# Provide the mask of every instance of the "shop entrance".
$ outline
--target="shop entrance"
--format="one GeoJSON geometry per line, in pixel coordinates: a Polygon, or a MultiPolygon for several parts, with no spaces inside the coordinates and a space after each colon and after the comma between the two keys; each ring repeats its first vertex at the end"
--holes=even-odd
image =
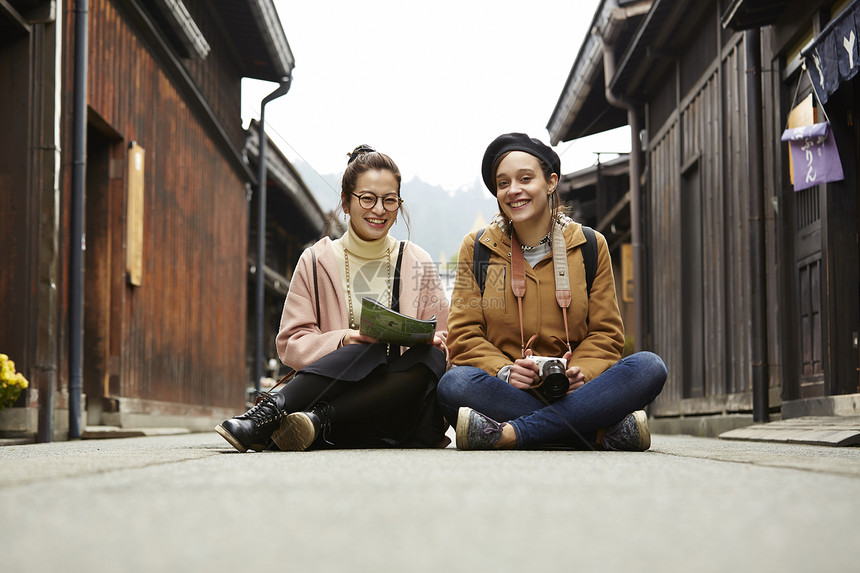
{"type": "MultiPolygon", "coordinates": [[[[860,255],[858,244],[858,185],[856,167],[859,161],[860,137],[860,107],[856,100],[857,89],[855,81],[844,84],[829,99],[825,108],[835,136],[844,174],[844,181],[826,183],[797,192],[788,190],[791,209],[787,216],[792,230],[793,284],[794,342],[796,352],[786,352],[787,367],[796,374],[787,373],[785,399],[800,399],[860,392],[858,377],[858,332],[860,328],[860,282],[858,278],[858,262],[860,255]]],[[[817,122],[825,121],[824,114],[817,109],[817,122]]],[[[801,89],[812,90],[807,80],[801,89]]]]}

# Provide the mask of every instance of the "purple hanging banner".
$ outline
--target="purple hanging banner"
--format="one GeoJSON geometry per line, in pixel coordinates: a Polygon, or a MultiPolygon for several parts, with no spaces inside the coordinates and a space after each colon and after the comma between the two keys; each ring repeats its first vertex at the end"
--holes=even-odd
{"type": "Polygon", "coordinates": [[[794,188],[796,192],[825,182],[840,181],[844,179],[843,171],[836,144],[829,122],[825,122],[785,130],[780,140],[791,142],[790,147],[794,172],[794,188]]]}

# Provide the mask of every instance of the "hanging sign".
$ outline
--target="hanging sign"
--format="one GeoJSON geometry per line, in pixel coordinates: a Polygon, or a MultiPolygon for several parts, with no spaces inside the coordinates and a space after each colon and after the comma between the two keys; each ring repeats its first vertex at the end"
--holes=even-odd
{"type": "Polygon", "coordinates": [[[782,135],[782,141],[790,142],[790,149],[794,171],[794,190],[799,191],[826,182],[844,180],[844,175],[833,134],[829,121],[785,130],[782,135]]]}
{"type": "MultiPolygon", "coordinates": [[[[813,97],[811,93],[789,112],[787,129],[813,125],[816,121],[817,114],[813,102],[813,97]]],[[[795,173],[792,154],[789,152],[789,170],[791,183],[794,184],[795,173]]],[[[792,144],[789,140],[788,144],[790,149],[794,145],[800,145],[800,143],[792,144]]]]}
{"type": "Polygon", "coordinates": [[[860,0],[855,0],[826,27],[810,46],[802,52],[806,68],[810,74],[813,84],[822,105],[827,102],[830,96],[837,90],[841,83],[852,79],[860,69],[860,17],[860,0]]]}

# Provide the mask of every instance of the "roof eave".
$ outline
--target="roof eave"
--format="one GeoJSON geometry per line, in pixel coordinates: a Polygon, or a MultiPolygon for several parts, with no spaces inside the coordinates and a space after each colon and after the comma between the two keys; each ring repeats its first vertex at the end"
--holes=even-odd
{"type": "Polygon", "coordinates": [[[551,145],[555,145],[566,139],[571,126],[580,113],[583,104],[591,91],[595,89],[602,91],[604,86],[595,84],[596,76],[602,76],[603,47],[597,31],[602,29],[609,19],[612,9],[617,5],[615,0],[602,0],[595,11],[588,34],[582,44],[569,74],[563,90],[546,126],[550,136],[551,145]]]}
{"type": "Polygon", "coordinates": [[[695,30],[686,23],[697,21],[711,5],[709,3],[678,0],[654,0],[653,5],[626,50],[609,85],[610,89],[619,96],[631,99],[639,99],[659,82],[668,66],[675,60],[678,49],[686,42],[695,30]]]}
{"type": "Polygon", "coordinates": [[[647,13],[653,3],[649,0],[630,0],[618,2],[614,0],[604,0],[598,7],[592,20],[590,31],[584,40],[564,87],[547,125],[552,145],[627,125],[627,115],[625,111],[612,106],[606,98],[606,81],[604,75],[604,37],[618,38],[633,29],[632,22],[647,13]]]}
{"type": "Polygon", "coordinates": [[[600,90],[602,86],[596,85],[595,76],[603,77],[597,68],[602,67],[602,47],[598,39],[593,35],[589,35],[583,45],[576,62],[572,69],[564,88],[547,125],[547,129],[550,135],[551,144],[556,145],[565,138],[570,129],[572,124],[578,116],[591,90],[600,90]]]}
{"type": "Polygon", "coordinates": [[[277,80],[291,75],[295,61],[284,31],[272,0],[247,0],[256,24],[261,34],[261,38],[272,61],[275,78],[259,78],[277,80]]]}
{"type": "Polygon", "coordinates": [[[779,17],[791,0],[733,0],[726,9],[721,18],[722,28],[729,28],[739,31],[763,27],[774,23],[779,17]]]}

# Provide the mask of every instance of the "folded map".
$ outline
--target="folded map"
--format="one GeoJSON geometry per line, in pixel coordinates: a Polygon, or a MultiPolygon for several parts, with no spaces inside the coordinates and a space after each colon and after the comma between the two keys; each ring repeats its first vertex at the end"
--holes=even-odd
{"type": "Polygon", "coordinates": [[[435,316],[428,320],[421,320],[398,313],[371,298],[363,297],[360,324],[360,333],[386,343],[409,347],[421,344],[431,344],[434,337],[437,322],[435,316]]]}

